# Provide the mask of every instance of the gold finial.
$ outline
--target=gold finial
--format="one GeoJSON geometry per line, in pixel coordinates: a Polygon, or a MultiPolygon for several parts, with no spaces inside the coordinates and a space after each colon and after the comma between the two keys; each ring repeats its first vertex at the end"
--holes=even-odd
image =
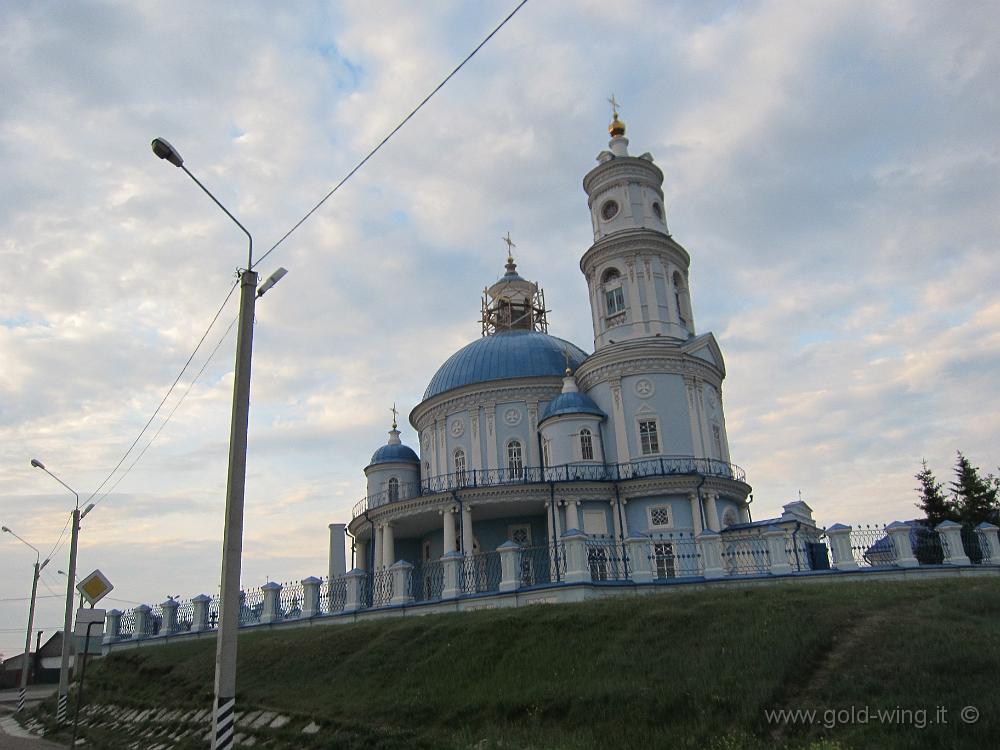
{"type": "Polygon", "coordinates": [[[397,421],[398,411],[394,402],[390,411],[393,414],[392,429],[395,430],[397,429],[397,421]]]}
{"type": "Polygon", "coordinates": [[[510,232],[508,231],[505,237],[500,238],[506,243],[508,250],[508,256],[507,263],[509,264],[513,263],[512,250],[516,245],[512,240],[510,236],[510,232]]]}
{"type": "Polygon", "coordinates": [[[624,136],[625,132],[625,124],[619,120],[619,115],[618,111],[619,107],[619,103],[615,98],[614,94],[607,100],[611,105],[613,118],[608,130],[611,137],[624,136]]]}
{"type": "Polygon", "coordinates": [[[570,353],[568,347],[564,347],[563,355],[566,363],[565,376],[568,377],[572,375],[572,370],[570,366],[570,353]]]}

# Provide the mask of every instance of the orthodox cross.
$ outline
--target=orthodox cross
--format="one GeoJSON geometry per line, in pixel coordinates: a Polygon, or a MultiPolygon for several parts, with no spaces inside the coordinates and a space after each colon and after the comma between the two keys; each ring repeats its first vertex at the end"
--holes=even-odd
{"type": "Polygon", "coordinates": [[[392,426],[394,430],[397,429],[397,418],[398,412],[396,408],[395,403],[393,403],[393,406],[390,411],[392,412],[393,416],[392,426]]]}
{"type": "Polygon", "coordinates": [[[571,375],[570,358],[571,360],[570,353],[568,347],[565,347],[563,353],[566,365],[566,373],[571,375]]]}
{"type": "Polygon", "coordinates": [[[616,100],[613,93],[607,101],[611,104],[613,113],[613,118],[617,118],[618,116],[619,103],[616,100]]]}
{"type": "Polygon", "coordinates": [[[510,232],[508,231],[505,237],[500,238],[507,244],[508,250],[508,256],[509,260],[512,260],[512,249],[517,246],[512,240],[510,236],[510,232]]]}

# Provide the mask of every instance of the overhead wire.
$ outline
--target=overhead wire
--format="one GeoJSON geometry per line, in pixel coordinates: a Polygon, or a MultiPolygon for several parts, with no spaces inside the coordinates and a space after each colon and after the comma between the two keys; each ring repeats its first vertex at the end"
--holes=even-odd
{"type": "Polygon", "coordinates": [[[429,102],[431,98],[477,54],[513,17],[529,0],[522,0],[482,41],[406,116],[338,183],[284,235],[253,264],[254,268],[266,258],[294,232],[303,224],[342,186],[370,159],[421,109],[429,102]]]}

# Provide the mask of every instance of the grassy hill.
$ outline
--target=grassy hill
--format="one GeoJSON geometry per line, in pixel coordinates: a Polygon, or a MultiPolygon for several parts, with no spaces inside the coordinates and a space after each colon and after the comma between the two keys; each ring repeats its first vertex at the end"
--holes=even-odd
{"type": "MultiPolygon", "coordinates": [[[[302,720],[296,728],[261,736],[258,746],[301,748],[720,748],[921,748],[998,746],[997,681],[1000,670],[1000,578],[952,579],[913,582],[811,584],[669,592],[575,604],[385,620],[355,625],[247,633],[240,638],[238,709],[269,708],[302,720]],[[812,724],[768,721],[770,709],[816,709],[812,724]],[[976,723],[963,723],[959,712],[966,706],[978,707],[981,717],[976,723]],[[324,729],[315,735],[301,735],[301,722],[316,720],[324,729]],[[853,708],[856,722],[828,712],[853,708]],[[897,713],[877,718],[876,709],[897,713]]],[[[214,641],[117,652],[87,671],[87,702],[132,706],[209,707],[212,701],[214,641]]],[[[91,746],[104,747],[100,732],[91,732],[91,746]]]]}

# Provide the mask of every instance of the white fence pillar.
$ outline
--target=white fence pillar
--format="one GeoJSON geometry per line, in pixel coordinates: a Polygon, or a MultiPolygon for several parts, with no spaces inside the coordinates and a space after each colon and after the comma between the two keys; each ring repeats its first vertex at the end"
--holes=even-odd
{"type": "Polygon", "coordinates": [[[191,632],[200,632],[210,629],[209,622],[209,605],[212,599],[207,595],[201,594],[192,598],[192,623],[191,632]]]}
{"type": "Polygon", "coordinates": [[[320,595],[320,587],[322,582],[319,578],[311,576],[301,580],[303,589],[302,618],[310,618],[322,613],[321,612],[319,599],[320,595]]]}
{"type": "Polygon", "coordinates": [[[764,538],[767,546],[770,563],[770,573],[776,575],[785,575],[792,573],[792,568],[789,562],[786,545],[786,535],[784,529],[771,529],[763,533],[764,538]]]}
{"type": "Polygon", "coordinates": [[[464,557],[463,553],[453,550],[445,552],[441,559],[443,571],[443,580],[442,599],[454,599],[461,595],[462,591],[462,572],[464,557]]]}
{"type": "Polygon", "coordinates": [[[891,542],[895,556],[895,564],[900,567],[916,567],[920,565],[914,555],[910,533],[911,529],[909,524],[897,521],[888,525],[885,530],[891,542]]]}
{"type": "Polygon", "coordinates": [[[833,567],[838,570],[856,570],[858,566],[853,554],[850,537],[852,530],[851,526],[837,523],[826,529],[833,557],[833,567]]]}
{"type": "Polygon", "coordinates": [[[587,549],[586,544],[589,538],[585,533],[576,529],[570,529],[562,534],[562,539],[566,560],[565,583],[577,583],[591,580],[591,573],[587,558],[587,549]]]}
{"type": "Polygon", "coordinates": [[[389,603],[392,605],[403,605],[412,603],[414,598],[411,594],[410,590],[411,572],[414,566],[410,563],[404,560],[399,560],[389,568],[392,579],[392,590],[393,594],[389,603]]]}
{"type": "Polygon", "coordinates": [[[653,581],[652,567],[650,557],[650,537],[632,532],[625,540],[631,576],[631,580],[636,583],[649,583],[653,581]]]}
{"type": "Polygon", "coordinates": [[[280,594],[282,590],[281,584],[274,582],[269,582],[261,587],[263,595],[263,601],[260,619],[260,623],[270,623],[280,620],[279,606],[280,594]]]}
{"type": "Polygon", "coordinates": [[[982,564],[1000,565],[1000,528],[993,524],[986,522],[982,522],[976,527],[976,531],[979,535],[980,543],[983,557],[982,564]]]}
{"type": "Polygon", "coordinates": [[[954,521],[947,520],[942,522],[935,527],[940,536],[944,550],[944,563],[950,565],[970,565],[971,561],[965,553],[961,535],[962,526],[954,521]]]}
{"type": "Polygon", "coordinates": [[[179,603],[171,598],[169,598],[161,604],[162,620],[160,634],[165,636],[173,634],[178,631],[177,614],[179,603]]]}
{"type": "Polygon", "coordinates": [[[133,637],[137,639],[149,637],[151,633],[151,608],[147,605],[143,604],[133,608],[135,624],[133,637]]]}
{"type": "Polygon", "coordinates": [[[499,586],[501,592],[516,591],[520,583],[519,566],[520,552],[521,546],[514,542],[509,540],[496,549],[500,556],[501,570],[501,580],[499,586]]]}
{"type": "Polygon", "coordinates": [[[344,612],[351,612],[356,611],[362,608],[362,588],[366,575],[365,571],[356,568],[345,573],[346,591],[344,612]]]}
{"type": "Polygon", "coordinates": [[[710,529],[706,529],[697,535],[697,539],[703,562],[703,574],[706,579],[715,579],[724,577],[726,573],[722,565],[721,544],[721,538],[719,533],[710,529]]]}
{"type": "Polygon", "coordinates": [[[121,621],[123,613],[119,610],[115,609],[110,609],[106,615],[106,625],[103,643],[108,644],[120,640],[121,636],[121,621]]]}

